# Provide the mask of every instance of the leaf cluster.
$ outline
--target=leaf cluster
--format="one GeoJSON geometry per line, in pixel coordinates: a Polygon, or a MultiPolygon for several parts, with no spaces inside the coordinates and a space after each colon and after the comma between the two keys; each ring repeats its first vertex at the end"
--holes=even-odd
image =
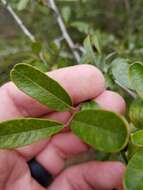
{"type": "MultiPolygon", "coordinates": [[[[65,125],[56,121],[46,119],[28,118],[23,118],[6,121],[0,123],[0,148],[14,148],[24,146],[38,141],[42,139],[49,138],[57,133],[61,132],[68,125],[71,131],[87,144],[91,146],[94,149],[100,152],[108,155],[108,157],[104,156],[104,159],[112,159],[112,154],[121,154],[123,159],[126,163],[129,162],[124,180],[124,185],[125,189],[134,190],[141,189],[143,186],[142,179],[143,175],[141,159],[143,155],[143,105],[143,85],[142,87],[143,79],[143,63],[136,62],[125,68],[128,69],[128,75],[125,74],[126,78],[122,84],[131,89],[137,94],[136,98],[131,105],[129,115],[130,119],[128,120],[116,113],[109,111],[102,110],[96,102],[92,101],[81,103],[80,109],[76,109],[68,92],[56,81],[38,69],[25,63],[22,63],[15,65],[11,72],[11,79],[19,89],[39,102],[50,109],[56,111],[70,111],[72,116],[65,125]],[[132,184],[134,178],[134,185],[132,184]]],[[[116,76],[116,67],[113,66],[113,71],[116,78],[120,80],[118,73],[118,71],[116,76]]],[[[127,64],[123,60],[122,64],[127,64]]]]}

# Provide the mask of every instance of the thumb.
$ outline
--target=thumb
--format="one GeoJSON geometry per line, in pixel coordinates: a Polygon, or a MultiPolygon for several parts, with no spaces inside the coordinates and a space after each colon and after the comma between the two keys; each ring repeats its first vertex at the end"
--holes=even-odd
{"type": "Polygon", "coordinates": [[[27,189],[34,190],[46,190],[40,186],[31,176],[28,166],[24,158],[17,153],[16,151],[4,150],[0,150],[0,189],[6,190],[5,189],[11,190],[10,189],[16,190],[18,189],[23,190],[27,189]]]}

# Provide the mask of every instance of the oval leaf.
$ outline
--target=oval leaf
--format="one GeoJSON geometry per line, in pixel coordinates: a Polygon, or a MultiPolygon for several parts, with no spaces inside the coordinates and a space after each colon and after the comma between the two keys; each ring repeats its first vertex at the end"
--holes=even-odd
{"type": "Polygon", "coordinates": [[[139,63],[136,63],[132,64],[129,68],[129,76],[132,86],[136,91],[141,98],[143,98],[143,64],[139,63]]]}
{"type": "Polygon", "coordinates": [[[94,148],[101,151],[108,152],[115,152],[119,151],[125,147],[128,141],[128,135],[129,137],[128,130],[128,125],[125,119],[113,112],[106,111],[102,110],[83,110],[85,111],[78,112],[73,119],[71,123],[71,127],[72,131],[86,143],[90,145],[94,148]]]}
{"type": "Polygon", "coordinates": [[[116,58],[118,59],[113,60],[112,65],[112,71],[114,78],[124,86],[131,89],[131,85],[128,77],[128,73],[129,67],[128,60],[126,59],[120,58],[116,58]]]}
{"type": "Polygon", "coordinates": [[[134,154],[138,151],[140,147],[135,145],[135,143],[134,145],[130,139],[130,142],[128,144],[127,157],[128,160],[130,160],[134,154]]]}
{"type": "Polygon", "coordinates": [[[132,134],[131,135],[131,140],[134,145],[141,147],[143,147],[143,130],[138,130],[140,131],[135,132],[132,134]]]}
{"type": "Polygon", "coordinates": [[[143,150],[142,148],[138,150],[134,155],[129,162],[129,164],[128,164],[124,179],[124,186],[125,190],[142,190],[143,188],[143,150]]]}
{"type": "Polygon", "coordinates": [[[143,128],[143,100],[141,99],[137,99],[133,101],[130,107],[129,111],[129,115],[131,120],[135,127],[143,128]]]}
{"type": "Polygon", "coordinates": [[[20,0],[17,6],[17,8],[19,11],[23,11],[21,10],[25,9],[29,2],[29,0],[20,0]]]}
{"type": "Polygon", "coordinates": [[[34,98],[40,102],[41,103],[47,106],[52,109],[59,111],[67,111],[71,110],[72,102],[70,97],[68,94],[60,84],[39,70],[27,64],[24,64],[20,63],[22,64],[18,64],[12,69],[11,73],[11,77],[12,81],[16,84],[17,87],[28,95],[34,98]]]}
{"type": "Polygon", "coordinates": [[[0,148],[14,148],[24,146],[40,140],[43,139],[50,137],[63,129],[64,126],[60,123],[54,121],[42,119],[26,118],[25,119],[9,120],[10,121],[1,122],[0,125],[0,148]]]}

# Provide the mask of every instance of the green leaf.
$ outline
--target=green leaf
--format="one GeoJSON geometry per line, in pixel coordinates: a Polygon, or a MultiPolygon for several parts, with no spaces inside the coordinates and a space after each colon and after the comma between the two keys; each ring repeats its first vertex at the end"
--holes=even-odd
{"type": "Polygon", "coordinates": [[[37,54],[41,52],[42,48],[42,44],[39,42],[33,42],[31,45],[32,51],[37,54]]]}
{"type": "Polygon", "coordinates": [[[131,120],[135,127],[142,128],[143,128],[143,100],[141,99],[137,99],[133,101],[130,107],[129,111],[129,115],[131,120]]]}
{"type": "Polygon", "coordinates": [[[29,2],[29,0],[20,0],[17,6],[17,8],[19,11],[23,11],[21,10],[25,9],[29,2]]]}
{"type": "Polygon", "coordinates": [[[29,65],[21,63],[22,64],[18,64],[12,69],[11,73],[11,77],[12,81],[16,84],[17,87],[28,95],[34,98],[44,105],[45,105],[52,109],[59,111],[70,111],[72,108],[72,102],[70,97],[68,94],[60,84],[54,80],[43,73],[39,70],[29,65]]]}
{"type": "Polygon", "coordinates": [[[113,112],[106,111],[102,110],[84,110],[86,111],[81,111],[76,114],[71,123],[71,130],[86,143],[90,145],[95,149],[106,152],[117,152],[123,149],[126,145],[128,141],[129,134],[128,129],[128,124],[124,118],[113,112]]]}
{"type": "Polygon", "coordinates": [[[128,61],[127,59],[119,58],[115,58],[117,59],[113,60],[112,64],[111,62],[112,73],[115,79],[121,84],[126,87],[131,89],[131,85],[128,77],[129,66],[128,61]]]}
{"type": "Polygon", "coordinates": [[[131,140],[133,144],[139,147],[143,147],[143,130],[139,130],[131,134],[131,140]]]}
{"type": "Polygon", "coordinates": [[[143,150],[142,148],[138,150],[134,155],[129,162],[129,164],[128,164],[124,179],[124,186],[125,190],[143,190],[143,150]]]}
{"type": "Polygon", "coordinates": [[[84,41],[84,46],[85,52],[83,56],[81,61],[83,61],[81,62],[85,64],[92,63],[93,64],[94,63],[96,58],[95,55],[94,51],[93,50],[91,39],[89,35],[88,35],[84,41]]]}
{"type": "Polygon", "coordinates": [[[81,21],[74,21],[76,22],[72,22],[71,25],[71,26],[75,28],[80,32],[87,34],[89,33],[89,29],[90,27],[88,23],[81,21]]]}
{"type": "Polygon", "coordinates": [[[0,148],[14,148],[24,146],[33,143],[42,139],[44,139],[48,138],[62,130],[64,126],[62,124],[55,121],[52,121],[43,119],[25,118],[26,119],[21,119],[11,120],[3,122],[0,123],[0,148]]]}
{"type": "Polygon", "coordinates": [[[84,46],[86,53],[88,53],[94,56],[94,52],[92,46],[91,37],[89,35],[85,38],[84,42],[84,46]]]}
{"type": "Polygon", "coordinates": [[[136,146],[135,143],[134,145],[130,139],[130,142],[128,144],[127,157],[129,161],[135,153],[139,150],[139,146],[136,146]]]}
{"type": "Polygon", "coordinates": [[[62,14],[63,18],[66,23],[68,22],[71,16],[71,8],[68,6],[66,6],[62,8],[62,14]]]}
{"type": "Polygon", "coordinates": [[[96,102],[92,100],[92,101],[85,102],[80,105],[80,109],[81,111],[86,110],[93,110],[100,109],[100,107],[96,102]]]}
{"type": "Polygon", "coordinates": [[[48,65],[49,64],[45,65],[47,64],[42,64],[44,63],[40,60],[30,60],[32,61],[26,64],[28,64],[34,67],[42,72],[47,72],[49,70],[48,65]]]}
{"type": "Polygon", "coordinates": [[[141,98],[143,98],[143,64],[138,62],[137,62],[133,64],[132,64],[129,69],[129,76],[133,89],[136,90],[136,91],[141,98]]]}
{"type": "Polygon", "coordinates": [[[97,151],[95,152],[96,158],[96,160],[99,161],[104,161],[109,159],[111,153],[107,153],[99,151],[97,151]]]}
{"type": "Polygon", "coordinates": [[[92,42],[98,53],[101,54],[101,48],[99,38],[97,35],[93,35],[92,38],[92,42]]]}

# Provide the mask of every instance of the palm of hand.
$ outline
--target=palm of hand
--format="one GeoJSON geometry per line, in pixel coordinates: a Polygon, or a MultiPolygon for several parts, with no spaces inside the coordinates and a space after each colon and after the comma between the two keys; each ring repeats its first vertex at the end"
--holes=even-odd
{"type": "MultiPolygon", "coordinates": [[[[27,163],[27,161],[35,157],[37,161],[43,165],[54,177],[54,181],[48,188],[48,190],[82,190],[99,189],[103,190],[112,189],[121,185],[122,177],[124,170],[124,166],[118,162],[99,162],[93,161],[75,166],[65,170],[64,169],[65,160],[72,156],[88,150],[88,146],[83,143],[73,134],[69,131],[56,135],[51,139],[42,141],[13,151],[9,150],[0,150],[0,190],[46,190],[41,185],[32,178],[27,163]]],[[[83,101],[96,97],[96,101],[104,108],[122,113],[124,112],[125,106],[123,99],[118,94],[104,90],[104,80],[102,75],[95,67],[87,65],[82,66],[76,66],[63,69],[52,72],[49,75],[59,81],[67,90],[71,96],[75,104],[78,104],[83,101]]],[[[55,119],[64,123],[67,122],[70,117],[70,113],[62,113],[52,112],[35,101],[28,97],[18,90],[16,88],[12,83],[9,83],[0,88],[0,93],[1,97],[0,102],[0,119],[2,120],[25,116],[48,118],[55,119]]]]}

